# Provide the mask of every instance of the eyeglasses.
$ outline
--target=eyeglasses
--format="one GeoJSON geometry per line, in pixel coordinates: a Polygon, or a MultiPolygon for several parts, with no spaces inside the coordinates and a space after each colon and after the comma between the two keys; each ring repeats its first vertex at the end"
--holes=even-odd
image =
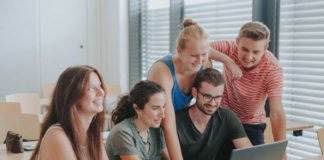
{"type": "Polygon", "coordinates": [[[201,94],[203,97],[203,99],[205,103],[210,103],[213,99],[215,103],[217,103],[221,100],[223,96],[216,96],[214,97],[208,94],[203,93],[198,90],[197,90],[199,94],[201,94]]]}

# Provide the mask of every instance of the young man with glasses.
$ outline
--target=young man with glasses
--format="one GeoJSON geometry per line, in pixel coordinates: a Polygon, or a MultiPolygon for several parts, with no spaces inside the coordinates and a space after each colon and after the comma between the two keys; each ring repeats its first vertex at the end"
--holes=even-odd
{"type": "Polygon", "coordinates": [[[220,72],[212,68],[208,68],[198,73],[194,82],[191,92],[197,101],[192,105],[176,113],[176,117],[177,131],[180,143],[182,154],[184,159],[228,159],[229,157],[225,158],[231,151],[230,145],[233,144],[235,148],[243,148],[252,146],[240,122],[235,113],[227,109],[220,108],[220,104],[222,99],[224,88],[224,81],[220,72]]]}

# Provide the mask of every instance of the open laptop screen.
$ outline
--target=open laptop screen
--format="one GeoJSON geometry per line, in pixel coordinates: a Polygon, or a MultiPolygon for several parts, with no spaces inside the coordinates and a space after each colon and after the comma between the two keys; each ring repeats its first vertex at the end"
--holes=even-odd
{"type": "Polygon", "coordinates": [[[258,145],[248,148],[235,149],[232,151],[231,158],[230,160],[281,160],[285,152],[288,141],[286,140],[282,141],[278,141],[273,143],[258,145]]]}

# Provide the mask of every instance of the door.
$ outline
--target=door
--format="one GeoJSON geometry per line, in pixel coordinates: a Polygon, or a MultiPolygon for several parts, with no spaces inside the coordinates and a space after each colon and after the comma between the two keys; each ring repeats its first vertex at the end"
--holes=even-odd
{"type": "Polygon", "coordinates": [[[41,83],[52,83],[57,81],[58,77],[68,66],[80,64],[87,64],[87,17],[86,0],[40,0],[40,39],[41,45],[40,49],[41,55],[41,83]]]}

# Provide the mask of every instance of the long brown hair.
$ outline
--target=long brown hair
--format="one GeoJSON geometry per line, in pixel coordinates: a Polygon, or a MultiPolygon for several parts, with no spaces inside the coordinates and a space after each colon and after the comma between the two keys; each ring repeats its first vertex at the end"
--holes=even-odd
{"type": "MultiPolygon", "coordinates": [[[[31,159],[35,160],[40,148],[40,144],[48,128],[54,124],[59,123],[68,137],[71,143],[77,159],[81,159],[81,147],[78,142],[79,142],[80,136],[79,132],[81,127],[79,118],[77,114],[77,105],[76,105],[85,94],[88,86],[90,73],[96,73],[101,81],[101,86],[104,91],[104,97],[105,97],[107,93],[105,88],[104,81],[100,73],[94,68],[89,66],[83,65],[78,66],[73,66],[66,69],[60,76],[57,82],[49,108],[49,110],[42,125],[41,131],[38,143],[34,151],[31,159]]],[[[105,105],[106,103],[104,98],[104,111],[96,114],[93,118],[87,131],[88,145],[88,151],[90,159],[94,159],[98,160],[103,159],[101,151],[102,151],[101,146],[102,141],[101,137],[101,133],[103,130],[104,119],[105,113],[105,105]]]]}

